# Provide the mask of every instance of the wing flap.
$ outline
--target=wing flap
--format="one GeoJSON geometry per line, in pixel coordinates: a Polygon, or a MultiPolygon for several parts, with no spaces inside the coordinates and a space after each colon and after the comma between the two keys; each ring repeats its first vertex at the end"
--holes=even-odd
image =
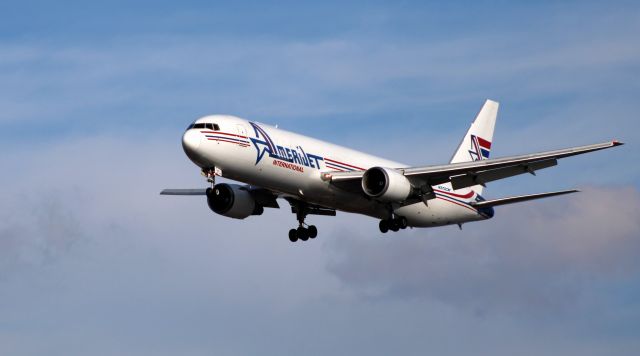
{"type": "Polygon", "coordinates": [[[477,185],[483,185],[492,181],[498,180],[526,173],[535,174],[535,171],[557,165],[557,159],[549,159],[547,160],[539,161],[500,168],[459,175],[450,177],[452,188],[456,190],[477,185]]]}
{"type": "Polygon", "coordinates": [[[572,190],[568,190],[552,192],[526,195],[517,196],[477,202],[469,203],[473,206],[477,208],[490,207],[515,203],[544,198],[572,193],[579,192],[579,190],[573,189],[572,190]]]}

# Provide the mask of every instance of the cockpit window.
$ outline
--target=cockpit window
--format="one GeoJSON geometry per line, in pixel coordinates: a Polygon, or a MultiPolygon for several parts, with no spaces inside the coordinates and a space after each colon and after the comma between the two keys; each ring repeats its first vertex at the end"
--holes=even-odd
{"type": "Polygon", "coordinates": [[[197,124],[192,124],[186,129],[206,129],[210,130],[219,131],[220,129],[218,124],[212,123],[195,123],[197,124]]]}
{"type": "Polygon", "coordinates": [[[220,129],[218,125],[219,124],[211,123],[207,123],[206,126],[206,128],[210,130],[219,131],[220,129]]]}

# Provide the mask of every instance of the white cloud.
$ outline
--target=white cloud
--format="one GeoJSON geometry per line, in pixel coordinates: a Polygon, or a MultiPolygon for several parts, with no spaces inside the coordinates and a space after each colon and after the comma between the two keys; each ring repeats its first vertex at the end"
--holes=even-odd
{"type": "Polygon", "coordinates": [[[640,277],[640,265],[638,261],[640,221],[636,218],[640,207],[640,194],[635,188],[588,188],[578,196],[499,208],[495,218],[491,221],[466,225],[461,233],[451,228],[413,231],[379,241],[355,232],[334,240],[331,252],[335,257],[328,265],[328,269],[342,281],[344,285],[363,296],[375,298],[427,298],[481,313],[522,313],[527,315],[580,312],[583,293],[599,293],[591,289],[593,285],[640,277]]]}

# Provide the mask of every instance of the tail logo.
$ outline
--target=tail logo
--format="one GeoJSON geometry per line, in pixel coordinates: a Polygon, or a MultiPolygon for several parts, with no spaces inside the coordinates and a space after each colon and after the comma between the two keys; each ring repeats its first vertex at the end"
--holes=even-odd
{"type": "Polygon", "coordinates": [[[491,146],[491,142],[484,139],[480,137],[475,135],[471,135],[471,149],[468,151],[473,162],[474,161],[478,161],[484,159],[488,159],[489,157],[491,146]]]}

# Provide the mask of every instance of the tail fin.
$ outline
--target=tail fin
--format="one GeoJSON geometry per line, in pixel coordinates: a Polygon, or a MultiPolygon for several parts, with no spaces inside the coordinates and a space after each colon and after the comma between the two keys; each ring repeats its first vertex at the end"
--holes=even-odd
{"type": "MultiPolygon", "coordinates": [[[[491,100],[486,100],[469,129],[463,138],[457,150],[449,163],[454,163],[475,161],[489,158],[493,137],[499,103],[491,100]]],[[[482,186],[472,187],[479,195],[482,191],[482,186]]]]}

